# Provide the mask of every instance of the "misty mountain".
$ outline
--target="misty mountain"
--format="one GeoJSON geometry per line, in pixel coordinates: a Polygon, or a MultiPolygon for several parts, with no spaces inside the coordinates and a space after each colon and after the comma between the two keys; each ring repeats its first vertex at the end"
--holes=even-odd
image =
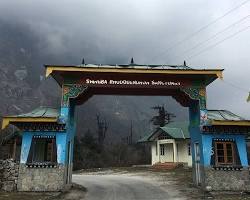
{"type": "MultiPolygon", "coordinates": [[[[1,86],[0,93],[0,116],[6,115],[17,114],[29,111],[39,106],[44,106],[59,107],[60,103],[60,89],[56,83],[52,78],[45,79],[43,64],[74,64],[82,62],[74,60],[74,52],[57,55],[52,55],[45,51],[47,43],[44,38],[37,34],[26,25],[22,24],[1,22],[0,25],[0,82],[1,86]]],[[[107,121],[108,125],[107,137],[108,141],[113,142],[118,141],[130,134],[131,125],[135,141],[153,129],[149,122],[152,117],[157,114],[151,107],[157,105],[165,105],[167,110],[173,113],[177,116],[175,120],[187,120],[187,109],[180,106],[175,100],[170,97],[146,97],[124,96],[94,96],[82,105],[77,107],[77,132],[78,136],[82,135],[89,129],[95,136],[97,133],[97,128],[96,115],[98,114],[107,121]]],[[[113,62],[115,63],[119,62],[119,58],[115,58],[113,62]]],[[[86,52],[82,52],[82,55],[88,54],[86,52]]]]}

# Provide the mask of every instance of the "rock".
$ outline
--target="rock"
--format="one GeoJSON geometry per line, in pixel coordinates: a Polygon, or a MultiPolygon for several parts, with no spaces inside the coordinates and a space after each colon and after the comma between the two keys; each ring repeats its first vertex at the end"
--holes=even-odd
{"type": "Polygon", "coordinates": [[[5,179],[9,177],[11,175],[9,174],[11,173],[7,172],[3,174],[3,178],[5,179]]]}
{"type": "Polygon", "coordinates": [[[6,181],[4,182],[3,183],[2,190],[7,191],[5,192],[9,192],[14,191],[16,186],[15,187],[15,182],[11,181],[6,181]]]}
{"type": "Polygon", "coordinates": [[[7,192],[11,192],[16,190],[17,185],[18,171],[19,165],[15,163],[13,159],[10,159],[6,160],[0,160],[0,167],[1,165],[0,172],[0,189],[7,192]]]}

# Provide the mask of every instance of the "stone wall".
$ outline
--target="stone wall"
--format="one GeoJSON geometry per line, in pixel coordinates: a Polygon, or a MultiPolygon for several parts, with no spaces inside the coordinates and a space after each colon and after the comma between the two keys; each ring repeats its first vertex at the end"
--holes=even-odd
{"type": "Polygon", "coordinates": [[[17,186],[17,190],[20,191],[59,191],[63,189],[65,185],[65,167],[60,165],[55,167],[49,167],[45,168],[41,167],[31,168],[23,164],[20,164],[19,170],[19,174],[17,186]]]}
{"type": "Polygon", "coordinates": [[[9,160],[0,160],[0,186],[1,190],[9,192],[14,191],[16,191],[17,186],[18,172],[19,164],[15,163],[12,159],[7,159],[9,160]]]}
{"type": "Polygon", "coordinates": [[[216,170],[212,168],[205,168],[204,181],[204,187],[206,190],[213,191],[250,191],[250,180],[249,169],[247,168],[240,169],[234,170],[227,170],[219,169],[221,170],[216,170]]]}

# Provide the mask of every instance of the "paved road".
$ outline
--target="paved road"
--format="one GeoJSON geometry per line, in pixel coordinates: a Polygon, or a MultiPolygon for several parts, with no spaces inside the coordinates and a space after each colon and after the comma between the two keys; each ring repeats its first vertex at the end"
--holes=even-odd
{"type": "Polygon", "coordinates": [[[176,199],[180,198],[171,198],[167,191],[165,191],[156,185],[152,184],[150,180],[141,176],[133,176],[121,174],[93,175],[84,174],[82,175],[73,175],[73,182],[80,184],[87,188],[87,193],[85,197],[86,200],[157,200],[176,199]]]}

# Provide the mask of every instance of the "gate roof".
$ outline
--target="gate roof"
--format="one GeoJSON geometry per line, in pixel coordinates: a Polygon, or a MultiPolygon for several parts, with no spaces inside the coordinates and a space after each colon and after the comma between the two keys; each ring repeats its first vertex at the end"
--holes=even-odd
{"type": "Polygon", "coordinates": [[[69,76],[89,74],[111,74],[118,75],[116,76],[127,74],[128,76],[132,74],[136,74],[136,75],[140,74],[144,76],[149,76],[153,75],[155,76],[178,77],[190,80],[203,80],[206,85],[208,85],[216,79],[218,78],[222,78],[222,73],[223,69],[193,69],[189,67],[185,66],[169,65],[140,65],[136,64],[126,65],[105,65],[89,64],[84,65],[65,66],[61,65],[45,65],[46,71],[46,78],[50,75],[57,81],[60,86],[63,84],[63,77],[69,76]]]}
{"type": "Polygon", "coordinates": [[[6,116],[3,118],[2,125],[2,130],[10,124],[18,122],[24,123],[27,122],[35,122],[40,123],[38,122],[46,123],[53,122],[57,122],[58,120],[59,113],[59,109],[50,108],[46,107],[39,107],[28,113],[17,115],[10,116],[6,116]]]}

